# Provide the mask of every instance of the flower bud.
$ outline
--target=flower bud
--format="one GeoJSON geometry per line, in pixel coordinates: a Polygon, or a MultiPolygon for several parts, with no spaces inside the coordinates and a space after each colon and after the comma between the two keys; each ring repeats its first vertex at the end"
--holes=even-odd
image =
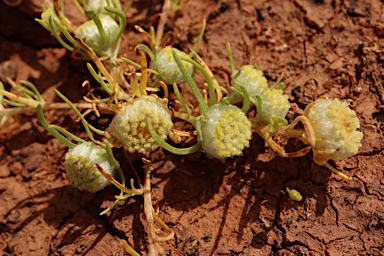
{"type": "Polygon", "coordinates": [[[288,112],[290,107],[288,100],[288,96],[284,94],[282,90],[278,89],[266,89],[260,96],[261,100],[261,104],[258,105],[256,119],[258,121],[268,123],[270,122],[272,116],[281,117],[279,118],[284,118],[288,112]]]}
{"type": "MultiPolygon", "coordinates": [[[[41,13],[41,19],[34,19],[37,21],[47,30],[51,32],[53,32],[49,23],[49,18],[52,17],[53,21],[56,21],[60,23],[60,21],[56,15],[53,9],[54,8],[48,8],[41,13]]],[[[56,31],[59,32],[60,30],[60,28],[55,25],[55,22],[53,22],[53,25],[56,31]]]]}
{"type": "MultiPolygon", "coordinates": [[[[172,47],[168,46],[157,53],[155,63],[155,69],[160,75],[160,79],[167,84],[179,83],[183,83],[186,81],[177,64],[173,57],[172,52],[172,47]]],[[[194,70],[194,65],[186,61],[181,61],[190,75],[193,76],[194,70]]],[[[185,53],[176,49],[174,49],[177,53],[179,57],[189,58],[189,56],[185,53]]]]}
{"type": "Polygon", "coordinates": [[[95,192],[100,190],[104,188],[108,185],[110,185],[110,183],[98,170],[95,165],[96,163],[106,172],[113,177],[115,173],[115,170],[112,166],[108,160],[106,150],[99,146],[91,142],[85,142],[78,145],[72,148],[67,152],[65,156],[65,160],[64,164],[67,175],[72,185],[73,186],[81,190],[85,190],[91,192],[95,192]]]}
{"type": "Polygon", "coordinates": [[[84,23],[75,30],[75,35],[80,38],[85,38],[84,42],[96,52],[100,56],[114,56],[114,49],[115,45],[119,38],[116,38],[117,35],[119,35],[119,29],[120,31],[119,25],[111,16],[102,14],[99,17],[102,26],[105,32],[105,39],[102,38],[98,29],[94,21],[90,20],[84,23]]]}
{"type": "Polygon", "coordinates": [[[111,12],[106,11],[104,7],[108,6],[117,8],[117,9],[121,10],[121,4],[119,0],[113,1],[115,0],[89,0],[88,3],[88,7],[87,5],[88,10],[90,10],[94,11],[96,15],[103,14],[112,15],[113,18],[116,15],[109,13],[111,12]],[[115,4],[114,4],[116,1],[116,7],[115,4]]]}
{"type": "MultiPolygon", "coordinates": [[[[246,90],[250,97],[255,97],[262,94],[268,87],[267,79],[263,76],[263,72],[255,66],[247,65],[234,72],[233,77],[231,83],[233,87],[239,90],[242,86],[246,90]],[[240,74],[237,73],[240,72],[240,74]]],[[[236,93],[231,97],[234,97],[234,103],[242,100],[241,96],[236,93]]]]}

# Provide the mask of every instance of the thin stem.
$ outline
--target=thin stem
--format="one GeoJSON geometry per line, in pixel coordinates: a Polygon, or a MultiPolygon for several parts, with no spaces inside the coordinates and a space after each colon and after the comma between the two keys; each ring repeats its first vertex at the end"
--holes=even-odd
{"type": "Polygon", "coordinates": [[[42,126],[58,140],[69,148],[72,148],[76,145],[67,139],[61,134],[56,130],[52,128],[46,120],[43,113],[43,109],[41,105],[39,104],[38,103],[37,110],[37,116],[39,121],[42,126]]]}
{"type": "MultiPolygon", "coordinates": [[[[137,63],[124,57],[121,57],[121,59],[127,62],[133,66],[140,69],[141,68],[140,64],[137,63]]],[[[147,71],[150,73],[152,73],[156,75],[157,76],[160,74],[156,71],[152,69],[147,68],[147,71]]]]}
{"type": "Polygon", "coordinates": [[[110,74],[102,63],[97,56],[94,51],[79,38],[75,36],[75,40],[86,50],[88,54],[96,65],[103,76],[105,77],[108,82],[113,88],[116,93],[117,93],[117,97],[120,99],[125,99],[129,98],[129,94],[128,96],[119,86],[116,81],[110,74]]]}
{"type": "Polygon", "coordinates": [[[117,8],[109,6],[104,7],[106,11],[107,11],[116,15],[120,18],[120,22],[119,26],[120,28],[119,32],[116,36],[117,42],[120,39],[125,29],[126,25],[126,17],[124,13],[120,10],[117,8]]]}
{"type": "Polygon", "coordinates": [[[32,99],[28,99],[14,94],[9,92],[2,89],[0,89],[0,94],[7,97],[8,98],[12,100],[14,100],[18,102],[32,107],[37,108],[38,105],[42,103],[32,99]]]}
{"type": "Polygon", "coordinates": [[[104,49],[107,38],[106,34],[100,19],[99,18],[95,13],[95,12],[91,10],[87,10],[87,12],[88,16],[92,19],[96,26],[99,32],[101,40],[101,47],[104,49]]]}
{"type": "Polygon", "coordinates": [[[157,48],[159,47],[161,43],[165,25],[166,24],[171,5],[170,0],[164,0],[164,1],[161,14],[160,13],[160,18],[158,24],[156,32],[155,43],[155,48],[157,48]]]}
{"type": "Polygon", "coordinates": [[[180,92],[176,83],[173,83],[173,88],[176,95],[182,106],[186,111],[188,114],[188,116],[191,116],[192,114],[191,110],[186,103],[180,92]]]}
{"type": "Polygon", "coordinates": [[[243,102],[242,111],[243,113],[247,113],[248,109],[249,111],[250,105],[250,97],[246,89],[242,86],[240,88],[243,94],[244,101],[243,102]]]}
{"type": "Polygon", "coordinates": [[[120,242],[120,244],[127,253],[132,256],[142,256],[134,250],[127,242],[126,240],[121,239],[120,242]]]}
{"type": "Polygon", "coordinates": [[[143,51],[146,52],[153,62],[154,60],[155,62],[155,56],[151,49],[147,46],[143,44],[141,44],[137,45],[134,49],[135,52],[138,49],[143,51]]]}
{"type": "Polygon", "coordinates": [[[193,49],[194,52],[197,51],[198,48],[200,43],[205,31],[206,25],[206,21],[204,18],[203,21],[202,27],[200,31],[196,41],[192,49],[193,49]]]}
{"type": "Polygon", "coordinates": [[[159,146],[170,152],[174,154],[181,155],[185,155],[193,153],[201,149],[203,143],[199,142],[193,146],[188,148],[178,148],[174,147],[163,140],[157,133],[148,119],[147,117],[145,121],[147,125],[147,128],[149,132],[159,146]]]}
{"type": "Polygon", "coordinates": [[[141,75],[139,87],[140,95],[143,96],[147,94],[146,91],[147,84],[148,80],[147,71],[147,61],[145,57],[144,52],[140,51],[138,51],[138,56],[141,67],[141,75]]]}
{"type": "Polygon", "coordinates": [[[333,167],[327,162],[323,165],[326,167],[331,171],[336,174],[342,178],[347,181],[351,181],[352,179],[352,178],[344,174],[333,167]]]}
{"type": "Polygon", "coordinates": [[[96,166],[96,167],[100,173],[114,185],[122,191],[123,191],[126,193],[132,195],[130,196],[138,195],[142,195],[143,193],[142,189],[129,189],[124,186],[115,179],[101,168],[97,163],[96,166]]]}
{"type": "Polygon", "coordinates": [[[209,110],[209,108],[199,90],[196,84],[193,80],[191,76],[186,69],[183,64],[180,58],[177,53],[174,49],[172,49],[172,53],[173,57],[177,64],[185,79],[189,85],[194,95],[199,103],[200,107],[202,113],[201,114],[205,116],[206,114],[209,110]]]}
{"type": "Polygon", "coordinates": [[[21,83],[31,88],[34,93],[35,99],[39,101],[40,102],[44,102],[44,100],[42,96],[35,86],[34,84],[33,84],[28,81],[24,80],[20,80],[21,83]]]}
{"type": "Polygon", "coordinates": [[[181,60],[186,61],[192,64],[198,69],[201,71],[207,82],[209,95],[209,105],[210,107],[216,104],[216,99],[215,88],[212,80],[210,74],[204,69],[205,68],[195,61],[189,58],[186,58],[182,57],[181,60]]]}
{"type": "Polygon", "coordinates": [[[105,83],[103,77],[101,75],[97,74],[93,67],[90,63],[86,63],[87,67],[91,74],[95,79],[110,96],[113,92],[113,90],[110,85],[105,83]]]}
{"type": "Polygon", "coordinates": [[[234,66],[232,51],[229,41],[226,45],[227,52],[230,64],[231,75],[232,73],[233,75],[235,71],[234,66]]]}
{"type": "Polygon", "coordinates": [[[79,143],[85,143],[86,141],[80,138],[69,132],[63,128],[59,126],[50,124],[50,127],[56,130],[62,134],[79,143]]]}
{"type": "Polygon", "coordinates": [[[72,102],[67,99],[62,93],[55,89],[54,90],[54,91],[61,99],[67,103],[80,119],[89,137],[92,141],[96,141],[95,140],[89,128],[88,123],[77,108],[74,106],[72,102]]]}
{"type": "Polygon", "coordinates": [[[53,2],[54,8],[56,15],[64,26],[72,33],[76,30],[75,29],[68,19],[64,16],[60,10],[59,5],[59,4],[58,0],[54,0],[53,2]]]}

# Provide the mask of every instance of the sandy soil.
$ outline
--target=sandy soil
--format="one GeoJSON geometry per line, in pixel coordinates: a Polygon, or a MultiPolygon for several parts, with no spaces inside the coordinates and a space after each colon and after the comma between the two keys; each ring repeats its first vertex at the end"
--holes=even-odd
{"type": "MultiPolygon", "coordinates": [[[[161,217],[176,233],[175,239],[163,244],[169,255],[384,255],[384,86],[384,3],[378,0],[353,1],[329,0],[257,0],[191,0],[169,20],[166,29],[173,32],[172,45],[186,51],[191,48],[200,29],[203,17],[207,20],[207,29],[198,51],[224,87],[228,85],[230,73],[225,47],[226,42],[231,42],[236,68],[249,64],[257,64],[271,82],[276,80],[281,72],[285,72],[284,83],[293,109],[287,117],[291,122],[305,106],[321,96],[346,100],[358,114],[364,138],[358,154],[348,160],[331,163],[338,169],[353,177],[353,181],[345,182],[325,168],[313,163],[311,154],[297,159],[282,159],[275,155],[258,136],[254,135],[251,145],[242,156],[222,163],[209,159],[202,152],[179,158],[160,149],[150,156],[156,170],[152,173],[153,199],[161,217]],[[304,197],[301,202],[294,202],[287,197],[286,188],[299,190],[304,197]]],[[[141,196],[122,202],[106,216],[99,216],[100,212],[112,203],[118,190],[112,186],[94,194],[79,191],[69,185],[62,163],[67,148],[45,132],[33,115],[11,119],[0,130],[0,251],[7,255],[126,255],[118,241],[125,238],[139,252],[146,254],[146,227],[141,196]]],[[[25,79],[35,83],[48,102],[59,102],[52,89],[57,88],[73,101],[79,101],[85,92],[80,85],[86,79],[90,79],[83,62],[71,60],[70,53],[58,45],[49,33],[39,26],[32,18],[39,17],[40,1],[25,0],[18,8],[11,8],[0,2],[0,63],[11,59],[18,67],[11,74],[15,80],[25,79]]],[[[122,52],[134,57],[133,48],[137,43],[145,42],[145,38],[133,29],[136,24],[148,29],[151,16],[161,11],[162,1],[135,1],[131,10],[127,13],[128,20],[122,52]]],[[[45,113],[49,122],[58,124],[80,136],[86,136],[70,111],[50,111],[45,113]]],[[[104,129],[111,117],[104,116],[95,124],[104,129]]],[[[299,141],[291,141],[286,150],[291,151],[302,146],[299,141]]],[[[67,9],[69,19],[77,19],[68,0],[67,9]]],[[[123,166],[127,177],[135,177],[128,163],[123,166]]],[[[136,169],[142,175],[140,158],[133,156],[136,169]]],[[[185,89],[181,91],[187,98],[190,92],[185,89]]],[[[183,129],[183,122],[177,122],[178,128],[183,129]]]]}

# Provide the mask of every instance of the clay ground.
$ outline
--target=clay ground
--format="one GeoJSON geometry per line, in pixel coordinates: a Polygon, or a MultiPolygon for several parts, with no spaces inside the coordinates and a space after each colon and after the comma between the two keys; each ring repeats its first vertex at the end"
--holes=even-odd
{"type": "MultiPolygon", "coordinates": [[[[307,104],[322,96],[348,101],[359,117],[364,138],[358,154],[351,159],[330,163],[354,179],[346,183],[326,169],[313,163],[311,154],[298,159],[282,159],[275,155],[256,134],[242,156],[222,163],[209,159],[202,152],[180,158],[159,149],[151,156],[155,169],[152,175],[153,199],[160,216],[176,233],[175,239],[163,244],[169,255],[384,255],[384,86],[384,2],[377,0],[351,1],[343,0],[256,0],[190,0],[167,24],[166,30],[173,32],[172,45],[186,51],[191,48],[199,32],[203,18],[207,19],[207,29],[198,51],[222,85],[228,87],[230,76],[225,44],[231,42],[236,68],[246,64],[257,64],[272,84],[282,72],[292,108],[287,118],[292,121],[307,104]],[[287,197],[286,188],[297,189],[303,196],[302,202],[294,202],[287,197]]],[[[112,203],[118,190],[112,186],[94,194],[79,191],[69,185],[62,163],[67,148],[45,132],[33,115],[10,119],[0,130],[0,251],[7,255],[126,255],[118,241],[125,238],[137,251],[146,254],[146,225],[140,196],[122,202],[106,216],[99,216],[100,212],[112,203]]],[[[27,79],[36,84],[47,102],[59,102],[52,89],[57,88],[73,101],[80,101],[85,92],[80,83],[90,78],[82,62],[71,60],[70,53],[58,45],[48,32],[41,28],[33,19],[39,16],[41,1],[24,0],[18,8],[11,8],[0,2],[0,61],[13,60],[17,65],[16,80],[27,79]]],[[[128,20],[123,47],[124,54],[135,57],[133,49],[136,44],[145,42],[145,38],[133,29],[136,24],[148,30],[151,17],[161,11],[162,1],[135,1],[132,8],[127,14],[128,20]]],[[[80,124],[74,122],[72,111],[49,111],[45,113],[49,122],[60,125],[80,136],[86,137],[80,124]]],[[[300,141],[291,140],[286,148],[290,152],[303,146],[300,141]]],[[[110,116],[104,116],[95,124],[104,129],[110,120],[110,116]]],[[[141,162],[137,156],[132,156],[138,175],[142,175],[141,162]]],[[[76,21],[71,1],[67,1],[68,18],[76,21]]],[[[128,178],[135,177],[126,160],[122,166],[128,178]]],[[[178,121],[177,128],[184,129],[182,122],[178,121]]],[[[182,92],[185,97],[190,96],[185,88],[182,92]]]]}

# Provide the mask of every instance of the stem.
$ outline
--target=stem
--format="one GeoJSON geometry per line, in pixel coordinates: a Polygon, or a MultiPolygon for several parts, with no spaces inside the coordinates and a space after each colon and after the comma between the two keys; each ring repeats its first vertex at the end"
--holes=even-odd
{"type": "Polygon", "coordinates": [[[156,32],[155,43],[155,48],[157,48],[160,46],[162,37],[164,32],[164,29],[168,16],[170,10],[171,2],[170,0],[164,0],[164,1],[161,14],[160,13],[160,17],[156,32]]]}
{"type": "Polygon", "coordinates": [[[73,103],[66,98],[63,94],[58,91],[59,90],[54,89],[54,91],[61,99],[65,101],[76,114],[80,119],[89,137],[92,141],[96,141],[95,140],[88,126],[88,123],[77,108],[73,105],[73,103]]]}
{"type": "Polygon", "coordinates": [[[71,142],[67,139],[61,134],[56,130],[52,128],[46,120],[43,113],[43,109],[41,105],[39,104],[37,107],[37,116],[40,123],[43,127],[57,139],[69,148],[71,148],[75,147],[75,144],[71,142]]]}
{"type": "Polygon", "coordinates": [[[250,98],[248,93],[244,87],[242,85],[240,88],[243,94],[244,101],[243,102],[242,111],[243,113],[247,113],[248,109],[249,111],[250,105],[250,98]]]}
{"type": "Polygon", "coordinates": [[[234,70],[235,72],[234,65],[232,51],[229,41],[226,45],[227,52],[230,64],[231,75],[232,74],[233,76],[234,70]]]}
{"type": "Polygon", "coordinates": [[[197,49],[200,43],[205,31],[206,25],[206,21],[207,20],[203,19],[203,24],[198,36],[196,41],[192,49],[194,52],[198,50],[197,49]]]}
{"type": "Polygon", "coordinates": [[[352,179],[352,178],[344,174],[333,167],[327,162],[323,165],[326,167],[331,171],[336,174],[342,178],[347,181],[351,181],[352,179]]]}
{"type": "Polygon", "coordinates": [[[87,11],[88,16],[92,19],[96,26],[99,32],[101,40],[101,47],[104,48],[106,40],[107,40],[105,31],[102,25],[101,21],[97,15],[96,15],[94,11],[90,10],[87,11]]]}
{"type": "Polygon", "coordinates": [[[120,10],[118,8],[110,7],[112,6],[107,6],[105,7],[104,7],[106,11],[110,12],[116,15],[120,18],[120,22],[119,26],[120,28],[119,32],[116,37],[116,42],[120,39],[125,29],[126,25],[126,17],[124,13],[120,10]]]}
{"type": "Polygon", "coordinates": [[[202,148],[202,144],[203,143],[199,142],[193,146],[188,148],[178,148],[174,147],[163,140],[157,133],[154,129],[147,117],[145,121],[147,125],[147,128],[149,132],[159,146],[170,152],[174,154],[181,155],[185,155],[193,153],[197,151],[202,148]]]}
{"type": "Polygon", "coordinates": [[[59,5],[59,4],[58,0],[54,0],[53,2],[54,10],[61,23],[68,29],[70,33],[72,33],[76,30],[75,29],[68,19],[64,16],[60,10],[59,5]]]}
{"type": "Polygon", "coordinates": [[[209,108],[199,90],[196,84],[193,80],[191,76],[187,71],[182,62],[176,51],[173,49],[172,48],[172,53],[173,57],[177,64],[179,68],[190,87],[194,95],[199,103],[200,107],[202,113],[201,114],[205,116],[206,114],[209,110],[209,108]]]}
{"type": "Polygon", "coordinates": [[[191,109],[189,108],[181,94],[176,83],[174,83],[173,86],[174,91],[183,108],[185,109],[189,117],[192,115],[191,109]]]}
{"type": "Polygon", "coordinates": [[[216,102],[215,86],[214,85],[210,75],[209,74],[205,69],[203,69],[205,68],[195,61],[189,58],[183,58],[182,56],[181,60],[186,61],[192,64],[198,69],[201,71],[207,82],[209,94],[209,106],[212,106],[217,103],[216,102]]]}

